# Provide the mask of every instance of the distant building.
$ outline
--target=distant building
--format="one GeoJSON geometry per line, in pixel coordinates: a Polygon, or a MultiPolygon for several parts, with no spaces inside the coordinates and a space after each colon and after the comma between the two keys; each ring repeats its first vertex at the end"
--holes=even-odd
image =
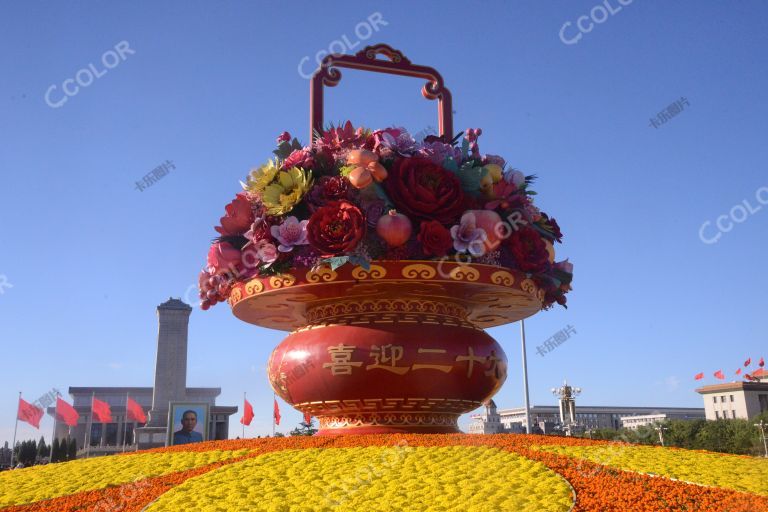
{"type": "MultiPolygon", "coordinates": [[[[229,416],[237,412],[237,406],[217,406],[215,400],[221,393],[221,388],[186,388],[188,323],[192,308],[178,299],[170,299],[157,307],[159,325],[154,387],[69,387],[69,394],[73,400],[73,405],[80,415],[78,425],[71,428],[56,420],[54,429],[57,438],[75,437],[79,450],[85,447],[87,429],[90,424],[90,432],[87,436],[91,454],[114,453],[125,449],[147,448],[165,445],[169,403],[175,401],[203,402],[209,404],[210,414],[208,431],[210,440],[228,439],[229,416]],[[110,405],[113,421],[105,424],[91,421],[91,401],[94,396],[110,405]],[[136,424],[126,419],[126,402],[128,396],[140,404],[148,415],[148,424],[136,424]]],[[[54,408],[48,408],[49,414],[54,415],[54,408]]]]}
{"type": "MultiPolygon", "coordinates": [[[[675,419],[670,417],[664,413],[660,413],[658,414],[653,414],[629,416],[624,416],[620,417],[621,426],[626,429],[635,430],[639,428],[639,427],[652,426],[670,419],[675,419]]],[[[703,419],[702,417],[697,419],[703,419]]]]}
{"type": "MultiPolygon", "coordinates": [[[[682,419],[689,420],[706,418],[704,408],[662,407],[623,407],[601,406],[578,406],[575,410],[576,424],[588,429],[596,429],[600,428],[617,429],[622,428],[622,418],[634,416],[663,415],[668,419],[682,419]]],[[[472,415],[472,422],[469,428],[469,433],[501,433],[525,431],[525,407],[497,410],[495,404],[491,400],[492,408],[487,405],[484,413],[472,415]]],[[[532,426],[540,426],[560,423],[560,406],[540,406],[536,405],[531,407],[530,413],[532,426]]]]}
{"type": "Polygon", "coordinates": [[[710,385],[695,389],[703,397],[707,420],[730,419],[750,419],[763,412],[768,411],[768,380],[765,371],[757,376],[762,380],[758,382],[736,382],[710,385]]]}

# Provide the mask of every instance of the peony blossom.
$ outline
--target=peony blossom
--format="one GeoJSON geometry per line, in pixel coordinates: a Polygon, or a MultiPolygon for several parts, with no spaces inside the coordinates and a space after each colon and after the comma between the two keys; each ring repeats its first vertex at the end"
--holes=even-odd
{"type": "Polygon", "coordinates": [[[237,194],[234,200],[225,207],[226,215],[219,220],[221,225],[214,228],[223,236],[228,236],[239,235],[245,232],[249,227],[253,221],[253,213],[251,205],[247,197],[246,193],[242,192],[237,194]]]}
{"type": "Polygon", "coordinates": [[[466,209],[467,203],[460,181],[455,174],[424,158],[403,158],[395,161],[388,178],[384,182],[388,196],[399,211],[416,220],[436,220],[445,225],[450,225],[460,217],[461,212],[466,209]]]}
{"type": "Polygon", "coordinates": [[[451,228],[450,232],[453,239],[453,246],[455,250],[461,253],[468,252],[473,256],[481,256],[485,251],[484,243],[487,238],[485,230],[477,227],[475,213],[466,213],[461,217],[459,225],[455,225],[451,228]]]}
{"type": "Polygon", "coordinates": [[[291,252],[295,246],[308,244],[306,227],[309,220],[299,221],[294,215],[286,218],[282,224],[278,225],[274,225],[270,227],[271,235],[279,242],[278,249],[281,252],[291,252]]]}
{"type": "Polygon", "coordinates": [[[425,255],[439,257],[446,256],[452,245],[452,237],[450,232],[438,221],[426,221],[421,223],[420,231],[416,238],[421,244],[421,248],[425,255]]]}
{"type": "Polygon", "coordinates": [[[319,208],[312,214],[307,225],[307,237],[311,245],[324,257],[330,257],[351,252],[365,235],[367,224],[363,213],[353,204],[346,201],[338,201],[319,208]]]}
{"type": "Polygon", "coordinates": [[[241,256],[240,251],[227,242],[217,242],[212,245],[209,251],[207,259],[207,264],[212,274],[220,275],[229,272],[236,274],[240,266],[241,256]]]}
{"type": "Polygon", "coordinates": [[[507,246],[519,269],[525,272],[532,273],[539,273],[548,270],[550,266],[549,257],[549,252],[546,244],[537,230],[528,226],[515,231],[507,240],[507,246]]]}

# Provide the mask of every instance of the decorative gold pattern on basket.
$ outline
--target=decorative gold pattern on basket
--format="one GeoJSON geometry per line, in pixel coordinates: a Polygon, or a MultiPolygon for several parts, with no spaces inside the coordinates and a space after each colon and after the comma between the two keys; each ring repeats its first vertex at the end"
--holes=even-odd
{"type": "Polygon", "coordinates": [[[504,286],[512,286],[515,281],[514,275],[508,271],[500,270],[492,273],[490,278],[492,283],[504,286]]]}
{"type": "Polygon", "coordinates": [[[425,427],[436,427],[457,428],[458,415],[454,414],[434,413],[387,413],[383,414],[371,413],[340,416],[319,416],[320,429],[352,428],[356,427],[397,426],[412,428],[425,427]]]}
{"type": "Polygon", "coordinates": [[[410,279],[431,279],[436,276],[437,272],[434,266],[423,264],[411,264],[404,267],[401,272],[403,277],[410,279]]]}
{"type": "Polygon", "coordinates": [[[311,270],[306,273],[306,280],[311,283],[317,283],[321,281],[326,282],[332,281],[336,280],[338,276],[337,272],[327,267],[321,267],[315,270],[311,270]]]}
{"type": "Polygon", "coordinates": [[[365,268],[359,266],[355,268],[352,272],[352,277],[357,280],[374,279],[380,279],[385,277],[387,273],[386,269],[379,265],[371,264],[369,270],[363,269],[365,268]]]}
{"type": "Polygon", "coordinates": [[[296,282],[296,278],[291,274],[278,274],[280,275],[273,276],[269,278],[269,284],[272,289],[276,288],[287,287],[291,286],[296,282]]]}

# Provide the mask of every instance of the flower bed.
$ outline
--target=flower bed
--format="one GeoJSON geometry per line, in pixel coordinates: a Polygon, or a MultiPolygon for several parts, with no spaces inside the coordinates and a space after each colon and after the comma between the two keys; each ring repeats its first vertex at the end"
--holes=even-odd
{"type": "Polygon", "coordinates": [[[544,293],[543,308],[566,303],[566,294],[571,288],[573,266],[567,260],[556,262],[553,244],[561,242],[563,236],[556,220],[534,206],[532,184],[535,178],[508,166],[502,157],[480,153],[477,140],[482,130],[467,130],[462,141],[430,136],[418,142],[403,127],[372,131],[347,124],[324,131],[308,146],[303,146],[286,132],[279,137],[276,158],[251,171],[236,198],[226,207],[199,280],[201,304],[203,310],[228,299],[235,284],[296,269],[329,267],[333,270],[348,263],[366,268],[375,260],[410,260],[451,259],[460,263],[477,262],[526,273],[544,293]]]}
{"type": "MultiPolygon", "coordinates": [[[[313,437],[239,440],[202,443],[0,473],[0,496],[11,495],[17,482],[34,482],[44,487],[43,474],[48,481],[67,482],[72,494],[2,509],[12,512],[65,512],[85,510],[98,511],[140,511],[149,505],[160,507],[170,499],[195,503],[208,492],[217,494],[217,486],[225,486],[232,495],[226,499],[250,500],[249,510],[321,510],[322,486],[338,484],[338,488],[328,489],[340,507],[375,496],[378,501],[448,495],[453,498],[432,510],[484,510],[469,503],[475,494],[492,497],[488,510],[521,510],[517,501],[503,502],[505,492],[512,501],[519,495],[493,481],[500,476],[525,486],[533,503],[545,491],[553,496],[545,507],[564,511],[563,481],[549,470],[562,476],[576,492],[575,511],[691,511],[768,512],[768,495],[734,490],[744,475],[758,475],[764,468],[764,460],[663,448],[650,448],[640,457],[633,457],[633,472],[602,465],[578,456],[577,448],[606,449],[616,443],[544,436],[508,435],[479,436],[469,435],[405,435],[313,437]],[[699,466],[711,463],[711,457],[722,457],[738,464],[729,475],[719,471],[718,487],[706,487],[645,474],[665,464],[703,471],[699,466]],[[112,486],[95,490],[80,479],[78,465],[94,461],[101,463],[103,473],[117,476],[112,486]],[[162,465],[155,462],[151,478],[134,481],[135,475],[117,472],[114,468],[137,464],[147,456],[164,456],[162,465]],[[248,450],[228,459],[197,459],[217,462],[184,471],[177,461],[194,454],[232,452],[248,450]],[[305,502],[290,508],[283,497],[288,489],[302,489],[305,502]],[[260,477],[271,478],[272,499],[254,493],[260,477]],[[390,487],[401,485],[402,495],[388,494],[390,487]],[[569,447],[561,453],[552,453],[553,447],[569,447]],[[397,480],[398,473],[409,476],[404,480],[397,480]],[[289,449],[281,457],[274,453],[289,449]],[[387,468],[398,468],[388,476],[387,468]]],[[[644,447],[621,445],[631,450],[644,447]]]]}
{"type": "Polygon", "coordinates": [[[689,450],[667,449],[657,447],[610,443],[593,446],[543,446],[538,449],[548,452],[586,459],[602,465],[672,478],[698,484],[755,493],[768,496],[768,459],[763,459],[733,455],[689,450]]]}

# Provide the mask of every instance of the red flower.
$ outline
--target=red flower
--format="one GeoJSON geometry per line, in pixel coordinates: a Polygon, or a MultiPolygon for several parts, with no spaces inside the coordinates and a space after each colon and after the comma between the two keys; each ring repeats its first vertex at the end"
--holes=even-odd
{"type": "Polygon", "coordinates": [[[440,257],[445,256],[452,246],[452,238],[450,232],[439,221],[426,221],[421,223],[420,231],[416,238],[422,245],[422,249],[425,254],[429,256],[435,256],[440,257]]]}
{"type": "Polygon", "coordinates": [[[366,220],[361,211],[354,205],[346,201],[334,201],[317,209],[311,216],[307,225],[307,237],[311,245],[320,252],[323,257],[329,257],[349,252],[354,249],[365,234],[366,228],[366,220]]]}
{"type": "Polygon", "coordinates": [[[249,229],[254,220],[254,216],[251,205],[247,198],[245,193],[243,192],[237,194],[235,199],[225,207],[226,215],[220,219],[221,226],[215,227],[215,230],[223,236],[241,235],[249,229]]]}
{"type": "Polygon", "coordinates": [[[513,232],[513,233],[507,240],[507,246],[519,269],[525,272],[534,273],[539,273],[547,270],[550,264],[549,259],[549,253],[544,241],[537,231],[533,228],[527,226],[513,232]]]}
{"type": "Polygon", "coordinates": [[[307,193],[306,199],[311,209],[328,204],[329,202],[347,200],[353,199],[354,192],[347,178],[340,176],[322,176],[317,180],[308,194],[307,193]]]}
{"type": "Polygon", "coordinates": [[[465,197],[459,180],[456,175],[446,170],[439,165],[423,158],[401,158],[396,160],[385,182],[388,195],[399,211],[419,220],[436,220],[445,225],[455,222],[464,210],[466,205],[465,197]]]}
{"type": "Polygon", "coordinates": [[[223,274],[228,272],[237,273],[241,263],[241,253],[228,242],[217,242],[212,245],[209,251],[207,261],[208,266],[215,275],[223,274]]]}
{"type": "Polygon", "coordinates": [[[299,167],[306,170],[310,169],[314,167],[314,160],[312,152],[305,148],[306,149],[295,150],[287,157],[282,166],[283,169],[289,169],[293,167],[299,167]]]}

